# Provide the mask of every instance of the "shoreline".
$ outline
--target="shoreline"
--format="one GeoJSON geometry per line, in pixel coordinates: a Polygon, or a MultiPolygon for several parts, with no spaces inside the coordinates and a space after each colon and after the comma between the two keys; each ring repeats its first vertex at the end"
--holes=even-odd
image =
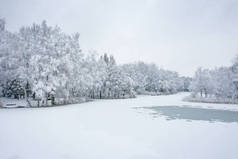
{"type": "Polygon", "coordinates": [[[223,99],[207,98],[194,98],[190,96],[183,98],[182,101],[194,103],[200,103],[215,104],[223,104],[236,105],[238,104],[238,100],[227,99],[223,99]]]}

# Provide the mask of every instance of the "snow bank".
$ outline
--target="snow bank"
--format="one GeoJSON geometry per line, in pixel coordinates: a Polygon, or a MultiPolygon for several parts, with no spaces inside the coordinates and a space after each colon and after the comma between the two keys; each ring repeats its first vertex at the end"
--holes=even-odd
{"type": "Polygon", "coordinates": [[[191,94],[190,96],[186,97],[183,99],[184,101],[193,102],[209,103],[213,103],[224,104],[238,104],[238,100],[228,98],[224,98],[208,97],[207,98],[196,96],[197,97],[193,97],[191,94]]]}
{"type": "MultiPolygon", "coordinates": [[[[27,103],[25,99],[20,99],[4,98],[0,98],[0,107],[5,108],[30,108],[27,103]]],[[[78,104],[90,101],[92,101],[91,99],[84,97],[79,97],[75,98],[71,98],[69,99],[61,98],[55,98],[55,104],[54,106],[57,106],[69,104],[78,104]]],[[[36,100],[30,99],[29,100],[31,107],[38,107],[38,102],[36,100]]],[[[52,105],[51,101],[50,99],[47,103],[47,107],[53,106],[52,105]]]]}
{"type": "Polygon", "coordinates": [[[4,108],[19,108],[26,107],[27,105],[26,101],[23,99],[21,99],[17,100],[19,99],[14,99],[8,98],[2,97],[4,98],[0,98],[0,106],[4,108]]]}
{"type": "Polygon", "coordinates": [[[86,97],[78,97],[76,98],[71,98],[67,99],[63,98],[56,98],[55,101],[55,105],[59,105],[72,104],[78,104],[90,101],[91,101],[93,100],[86,97]]]}

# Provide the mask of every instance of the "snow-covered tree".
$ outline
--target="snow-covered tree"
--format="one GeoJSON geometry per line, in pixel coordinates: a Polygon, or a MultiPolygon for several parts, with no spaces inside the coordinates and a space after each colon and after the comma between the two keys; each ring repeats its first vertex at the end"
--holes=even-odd
{"type": "Polygon", "coordinates": [[[137,62],[139,63],[131,64],[127,64],[123,66],[124,70],[133,81],[133,86],[135,91],[140,94],[150,93],[155,94],[166,94],[175,93],[179,91],[183,91],[183,78],[179,77],[178,73],[175,72],[162,69],[158,69],[158,67],[154,64],[147,64],[143,62],[137,62]]]}
{"type": "Polygon", "coordinates": [[[0,18],[0,32],[5,30],[5,19],[0,18]]]}
{"type": "Polygon", "coordinates": [[[205,97],[209,96],[207,95],[212,92],[212,88],[213,84],[212,82],[210,70],[206,69],[199,68],[195,73],[195,76],[193,81],[192,82],[191,87],[190,87],[192,91],[196,93],[200,93],[200,95],[202,98],[204,94],[205,97]]]}
{"type": "Polygon", "coordinates": [[[214,97],[222,99],[231,98],[236,98],[236,88],[234,66],[233,69],[229,67],[221,67],[212,70],[199,68],[196,72],[190,87],[191,91],[195,94],[199,93],[201,97],[214,97]]]}
{"type": "Polygon", "coordinates": [[[182,90],[184,82],[182,78],[175,72],[160,69],[154,64],[147,64],[143,62],[122,65],[118,65],[114,57],[110,55],[106,54],[100,57],[94,52],[86,55],[81,51],[79,43],[79,34],[68,35],[62,32],[60,28],[50,26],[44,21],[40,24],[35,24],[23,27],[16,33],[11,33],[5,29],[5,20],[0,19],[0,84],[3,95],[16,98],[25,97],[29,104],[28,96],[39,101],[38,106],[49,106],[48,100],[50,99],[53,105],[55,97],[59,99],[63,98],[66,103],[76,98],[86,97],[91,98],[123,98],[134,97],[135,93],[142,94],[147,93],[151,94],[170,93],[175,93],[182,90]]]}
{"type": "Polygon", "coordinates": [[[127,77],[127,74],[123,72],[123,68],[117,65],[115,60],[113,56],[109,56],[106,54],[104,54],[99,60],[103,62],[104,72],[104,77],[102,86],[100,90],[100,98],[122,98],[126,96],[133,96],[132,81],[128,75],[127,77]]]}

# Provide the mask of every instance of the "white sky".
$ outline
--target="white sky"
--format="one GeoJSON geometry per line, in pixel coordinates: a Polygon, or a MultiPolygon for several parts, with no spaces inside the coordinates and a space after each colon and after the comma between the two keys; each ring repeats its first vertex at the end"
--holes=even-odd
{"type": "Polygon", "coordinates": [[[168,69],[177,71],[182,75],[193,75],[193,72],[200,66],[210,68],[217,66],[227,66],[231,65],[232,60],[238,52],[238,0],[139,0],[42,0],[0,0],[0,17],[4,17],[7,22],[7,29],[11,31],[16,31],[23,25],[29,25],[35,22],[39,23],[45,19],[51,25],[59,25],[64,32],[70,33],[79,32],[81,36],[80,41],[81,47],[85,52],[89,50],[96,50],[101,54],[105,52],[112,54],[116,57],[118,63],[127,63],[141,60],[147,62],[154,62],[159,66],[168,69]]]}

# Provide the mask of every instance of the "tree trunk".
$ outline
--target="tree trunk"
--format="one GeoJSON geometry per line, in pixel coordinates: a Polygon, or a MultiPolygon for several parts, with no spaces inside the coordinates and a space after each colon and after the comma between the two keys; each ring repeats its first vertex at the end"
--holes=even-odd
{"type": "Polygon", "coordinates": [[[55,98],[52,94],[51,101],[52,105],[55,105],[55,98]]]}
{"type": "Polygon", "coordinates": [[[24,95],[27,103],[29,107],[33,107],[32,106],[28,98],[27,92],[25,88],[24,89],[24,95]]]}

